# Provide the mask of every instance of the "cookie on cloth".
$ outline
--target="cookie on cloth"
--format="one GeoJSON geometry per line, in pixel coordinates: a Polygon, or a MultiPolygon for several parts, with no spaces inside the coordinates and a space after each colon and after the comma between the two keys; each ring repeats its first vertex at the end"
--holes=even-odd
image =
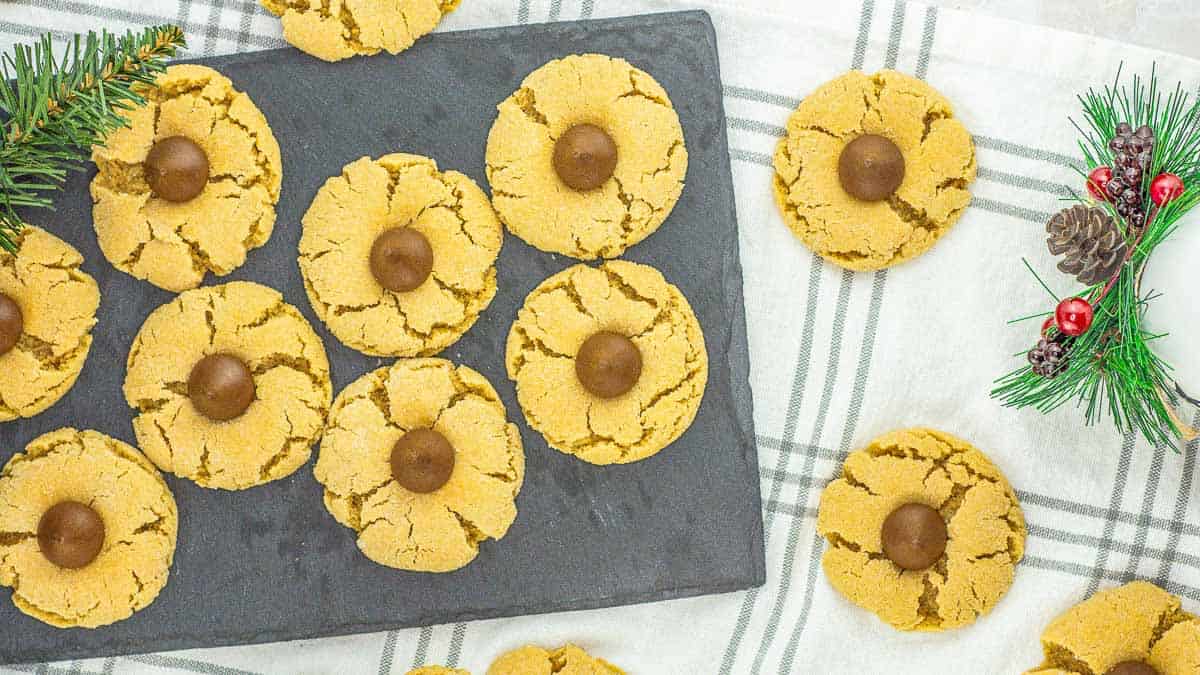
{"type": "Polygon", "coordinates": [[[1148,582],[1136,581],[1123,586],[1101,591],[1061,615],[1046,628],[1041,638],[1046,661],[1037,668],[1027,671],[1028,675],[1182,675],[1200,673],[1200,619],[1182,610],[1180,598],[1148,582]]]}
{"type": "Polygon", "coordinates": [[[364,157],[344,167],[341,175],[326,180],[303,219],[303,232],[299,247],[299,263],[313,310],[341,342],[358,351],[375,356],[429,356],[457,341],[475,322],[497,291],[495,263],[502,244],[503,230],[486,196],[470,178],[456,171],[439,171],[435,161],[415,155],[389,154],[374,160],[364,157]]]}
{"type": "Polygon", "coordinates": [[[497,213],[511,232],[536,248],[585,260],[616,257],[657,230],[673,209],[683,189],[688,159],[680,120],[665,90],[649,75],[621,59],[598,54],[574,55],[550,62],[527,76],[518,90],[498,106],[499,114],[488,136],[486,169],[497,213]]]}
{"type": "Polygon", "coordinates": [[[487,671],[487,675],[624,675],[624,671],[612,664],[591,655],[575,645],[568,644],[553,650],[530,645],[508,652],[494,661],[487,671]]]}
{"type": "Polygon", "coordinates": [[[177,292],[199,286],[209,271],[223,277],[243,265],[248,251],[266,244],[273,230],[281,180],[280,149],[264,116],[246,94],[235,90],[230,79],[210,68],[191,64],[170,66],[156,79],[156,86],[143,91],[147,104],[122,113],[131,126],[111,132],[104,145],[93,147],[92,158],[99,170],[91,185],[94,225],[101,250],[114,267],[166,290],[177,292]]]}
{"type": "Polygon", "coordinates": [[[1023,558],[1026,529],[1024,517],[1014,491],[994,464],[968,442],[937,430],[916,428],[888,433],[847,456],[841,476],[827,485],[821,496],[816,529],[829,542],[822,563],[830,583],[847,598],[899,630],[938,631],[966,626],[992,609],[1012,584],[1015,565],[1023,558]]]}
{"type": "Polygon", "coordinates": [[[271,13],[281,18],[284,37],[287,42],[310,55],[332,62],[360,55],[373,55],[385,50],[394,55],[411,47],[415,41],[433,30],[444,17],[458,6],[461,0],[259,0],[260,4],[271,13]]]}
{"type": "Polygon", "coordinates": [[[875,270],[904,262],[925,252],[955,224],[972,199],[968,187],[976,176],[976,160],[972,136],[955,116],[948,100],[923,81],[894,71],[884,70],[871,75],[854,70],[823,85],[806,97],[788,120],[786,137],[779,142],[774,159],[776,200],[786,223],[804,244],[830,262],[851,270],[875,270]]]}
{"type": "Polygon", "coordinates": [[[123,620],[152,603],[166,583],[175,551],[178,517],[174,498],[155,467],[135,448],[97,432],[63,428],[38,437],[8,461],[0,473],[0,585],[13,587],[12,601],[22,612],[51,626],[95,628],[123,620]]]}
{"type": "Polygon", "coordinates": [[[316,480],[324,486],[324,504],[337,521],[356,532],[358,548],[371,560],[393,568],[428,572],[449,572],[467,565],[478,555],[480,541],[503,538],[516,517],[515,499],[524,481],[525,461],[521,438],[516,426],[507,421],[505,408],[491,384],[475,370],[436,358],[407,359],[366,374],[348,385],[335,399],[315,469],[316,480]]]}
{"type": "Polygon", "coordinates": [[[36,415],[60,400],[74,385],[89,354],[100,296],[98,287],[93,278],[80,269],[84,259],[71,245],[37,227],[26,225],[16,236],[18,254],[0,251],[0,422],[36,415]]]}
{"type": "Polygon", "coordinates": [[[309,460],[312,444],[320,437],[332,396],[329,368],[323,344],[304,317],[275,290],[252,282],[234,282],[185,292],[149,315],[133,342],[128,358],[123,392],[129,405],[139,411],[132,424],[142,450],[161,469],[206,487],[236,490],[248,488],[287,476],[309,460]]]}
{"type": "Polygon", "coordinates": [[[629,463],[650,457],[678,439],[693,422],[701,403],[708,378],[708,362],[703,332],[685,296],[653,267],[625,261],[609,261],[595,268],[581,263],[546,279],[528,295],[508,335],[506,350],[507,375],[516,383],[518,399],[528,421],[556,449],[594,464],[629,463]]]}
{"type": "Polygon", "coordinates": [[[406,675],[470,675],[469,671],[462,669],[453,669],[435,665],[433,666],[424,666],[409,671],[406,675]]]}

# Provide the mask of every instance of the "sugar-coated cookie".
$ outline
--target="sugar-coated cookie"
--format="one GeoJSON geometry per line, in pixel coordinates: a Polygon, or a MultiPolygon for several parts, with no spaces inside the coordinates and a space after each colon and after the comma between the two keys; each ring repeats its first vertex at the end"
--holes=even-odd
{"type": "Polygon", "coordinates": [[[302,51],[326,61],[336,61],[358,55],[373,55],[385,50],[393,55],[409,48],[421,37],[433,30],[444,17],[458,6],[461,0],[259,0],[261,5],[281,19],[285,40],[302,51]]]}

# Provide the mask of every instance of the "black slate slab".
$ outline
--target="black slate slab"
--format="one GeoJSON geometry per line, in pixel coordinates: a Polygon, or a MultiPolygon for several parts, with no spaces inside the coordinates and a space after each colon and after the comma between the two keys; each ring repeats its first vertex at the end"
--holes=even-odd
{"type": "MultiPolygon", "coordinates": [[[[125,622],[93,631],[52,629],[18,612],[0,589],[0,662],[11,663],[295,639],[483,618],[620,605],[741,589],[764,583],[764,558],[758,472],[753,429],[737,232],[716,41],[707,13],[691,12],[621,19],[531,26],[431,35],[403,54],[325,63],[289,49],[204,59],[249,93],[268,118],[282,147],[284,176],[275,235],[228,279],[254,280],[275,287],[306,314],[326,343],[336,390],[389,360],[364,357],[334,340],[310,310],[296,262],[301,217],[321,183],[357,157],[403,151],[434,157],[443,168],[464,171],[486,189],[483,149],[498,103],[512,92],[527,73],[551,59],[582,52],[602,52],[626,58],[654,75],[670,93],[683,123],[690,161],[686,190],[672,215],[657,233],[628,252],[626,258],[656,266],[689,297],[705,332],[711,366],[706,395],[695,424],[677,443],[650,459],[628,466],[594,467],[550,449],[524,422],[502,360],[505,336],[526,294],[540,281],[575,261],[537,251],[508,234],[499,260],[499,294],[472,330],[442,355],[475,368],[494,383],[524,438],[528,476],[518,500],[519,516],[504,540],[484,543],[479,557],[462,571],[440,575],[400,572],[371,563],[356,548],[352,531],[336,524],[323,507],[310,463],[289,478],[239,493],[201,489],[187,481],[168,478],[181,510],[178,548],[169,583],[155,603],[125,622]]],[[[134,444],[135,440],[121,387],[129,344],[147,314],[173,296],[112,269],[95,244],[87,186],[93,171],[71,177],[55,211],[28,215],[80,248],[103,293],[93,350],[77,386],[57,405],[39,417],[0,425],[0,461],[5,461],[37,435],[65,425],[96,429],[134,444]]]]}

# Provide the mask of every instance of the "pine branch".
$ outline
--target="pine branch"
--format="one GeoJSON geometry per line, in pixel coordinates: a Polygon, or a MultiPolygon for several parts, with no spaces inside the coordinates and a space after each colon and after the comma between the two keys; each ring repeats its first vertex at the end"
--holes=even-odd
{"type": "Polygon", "coordinates": [[[21,45],[0,60],[0,119],[4,119],[0,132],[0,248],[16,251],[15,236],[23,225],[17,210],[27,208],[52,208],[51,192],[60,189],[68,170],[77,169],[94,144],[101,144],[110,132],[127,124],[120,112],[145,103],[138,90],[153,85],[155,76],[164,69],[164,61],[186,44],[181,29],[166,25],[118,36],[105,32],[73,37],[60,59],[55,57],[50,34],[42,36],[32,46],[21,45]]]}
{"type": "MultiPolygon", "coordinates": [[[[1108,142],[1120,122],[1151,126],[1156,137],[1151,164],[1142,179],[1143,203],[1150,204],[1149,186],[1154,177],[1167,171],[1180,177],[1187,187],[1184,194],[1152,213],[1143,233],[1125,223],[1132,250],[1125,265],[1107,287],[1083,289],[1077,295],[1091,298],[1096,317],[1090,329],[1071,343],[1067,368],[1054,379],[1042,378],[1026,365],[998,379],[992,395],[1012,407],[1032,407],[1044,413],[1073,401],[1084,410],[1089,425],[1107,416],[1121,432],[1138,431],[1154,444],[1173,444],[1182,434],[1170,409],[1178,400],[1169,375],[1171,368],[1152,351],[1151,343],[1162,336],[1149,333],[1140,325],[1145,309],[1157,290],[1138,288],[1141,271],[1156,247],[1168,241],[1182,215],[1200,203],[1200,101],[1194,100],[1178,85],[1168,93],[1160,91],[1156,71],[1147,80],[1135,75],[1128,86],[1120,85],[1120,71],[1113,84],[1079,97],[1084,113],[1084,124],[1071,120],[1081,137],[1079,144],[1085,165],[1075,169],[1085,177],[1093,167],[1115,164],[1108,142]]],[[[1124,221],[1109,202],[1099,202],[1119,223],[1124,221]]],[[[1076,195],[1076,202],[1092,204],[1083,196],[1076,195]]]]}

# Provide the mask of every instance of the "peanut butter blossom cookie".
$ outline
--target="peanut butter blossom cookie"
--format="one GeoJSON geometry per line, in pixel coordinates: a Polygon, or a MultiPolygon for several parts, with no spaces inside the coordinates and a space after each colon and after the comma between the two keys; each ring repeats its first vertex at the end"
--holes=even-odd
{"type": "Polygon", "coordinates": [[[124,389],[126,401],[139,412],[133,423],[140,446],[160,469],[208,487],[234,490],[248,488],[289,475],[309,459],[311,446],[320,436],[331,400],[329,367],[321,340],[297,309],[287,304],[277,291],[248,281],[187,291],[149,315],[134,341],[129,354],[124,389]]]}
{"type": "Polygon", "coordinates": [[[430,572],[449,572],[469,564],[478,554],[480,541],[503,538],[516,516],[515,498],[524,480],[525,462],[521,439],[516,426],[506,421],[506,410],[490,383],[477,372],[442,359],[411,359],[371,372],[347,386],[334,403],[315,469],[316,479],[325,487],[324,504],[337,521],[357,532],[358,547],[373,562],[400,569],[430,572]]]}
{"type": "Polygon", "coordinates": [[[38,228],[26,225],[16,237],[19,248],[17,255],[0,250],[0,422],[36,415],[60,400],[74,385],[89,353],[99,300],[99,289],[93,278],[81,271],[82,257],[72,246],[38,228]]]}
{"type": "Polygon", "coordinates": [[[470,675],[469,671],[461,669],[454,669],[434,665],[436,666],[424,666],[409,671],[406,675],[470,675]]]}
{"type": "Polygon", "coordinates": [[[1182,610],[1180,599],[1150,583],[1137,581],[1124,586],[1103,591],[1071,609],[1051,623],[1041,635],[1046,661],[1038,668],[1028,671],[1028,675],[1191,675],[1200,672],[1200,619],[1182,610]]]}
{"type": "Polygon", "coordinates": [[[111,133],[103,146],[94,147],[92,157],[99,170],[91,185],[94,224],[102,252],[116,268],[167,290],[176,292],[200,286],[207,272],[225,276],[242,265],[249,250],[264,245],[272,233],[281,180],[280,149],[263,115],[246,94],[236,91],[228,78],[209,68],[197,65],[170,66],[157,80],[157,87],[144,91],[146,105],[124,113],[131,125],[111,133]]]}
{"type": "Polygon", "coordinates": [[[872,612],[897,629],[935,631],[966,626],[992,609],[1012,584],[1015,566],[1023,556],[1026,532],[1025,521],[1015,493],[991,461],[967,442],[945,433],[929,429],[909,429],[886,434],[848,456],[841,477],[830,483],[822,493],[816,528],[830,542],[822,561],[830,583],[854,603],[872,612]]]}
{"type": "Polygon", "coordinates": [[[497,659],[488,669],[487,675],[624,675],[624,671],[612,664],[589,654],[579,647],[569,644],[554,650],[549,650],[530,645],[508,652],[497,659]]]}
{"type": "Polygon", "coordinates": [[[497,292],[495,263],[503,238],[501,226],[485,195],[469,177],[454,171],[441,172],[432,160],[414,155],[390,154],[375,160],[364,157],[346,166],[340,176],[329,179],[319,191],[303,220],[304,228],[299,249],[299,263],[314,311],[342,343],[366,354],[385,356],[433,355],[456,341],[472,326],[497,292]]]}
{"type": "Polygon", "coordinates": [[[806,97],[788,121],[786,137],[780,141],[775,157],[775,194],[786,223],[803,243],[830,262],[851,270],[872,270],[893,266],[926,252],[957,220],[972,199],[967,188],[977,175],[973,140],[944,97],[922,81],[887,69],[872,75],[855,70],[825,84],[806,97]]]}
{"type": "Polygon", "coordinates": [[[15,454],[0,472],[0,585],[13,588],[13,603],[27,615],[53,626],[94,628],[123,620],[152,603],[166,583],[175,550],[178,518],[175,500],[154,466],[133,447],[99,433],[65,428],[35,438],[22,453],[15,454]]]}
{"type": "Polygon", "coordinates": [[[666,91],[649,75],[621,59],[595,54],[571,56],[549,63],[527,76],[519,90],[499,105],[499,115],[488,137],[486,168],[497,212],[510,231],[536,248],[587,260],[616,257],[654,232],[668,216],[682,192],[688,161],[681,124],[666,91]]]}
{"type": "Polygon", "coordinates": [[[595,464],[626,463],[648,458],[679,438],[694,420],[704,394],[708,373],[704,336],[687,299],[654,268],[626,261],[612,261],[595,268],[580,264],[550,277],[529,294],[507,339],[506,360],[509,377],[516,382],[518,400],[531,426],[540,432],[552,447],[595,464]]]}
{"type": "Polygon", "coordinates": [[[259,0],[263,7],[281,18],[284,36],[287,42],[307,53],[327,61],[336,61],[358,55],[373,55],[385,50],[391,54],[396,54],[409,48],[421,37],[433,30],[444,16],[455,9],[462,0],[259,0]]]}

